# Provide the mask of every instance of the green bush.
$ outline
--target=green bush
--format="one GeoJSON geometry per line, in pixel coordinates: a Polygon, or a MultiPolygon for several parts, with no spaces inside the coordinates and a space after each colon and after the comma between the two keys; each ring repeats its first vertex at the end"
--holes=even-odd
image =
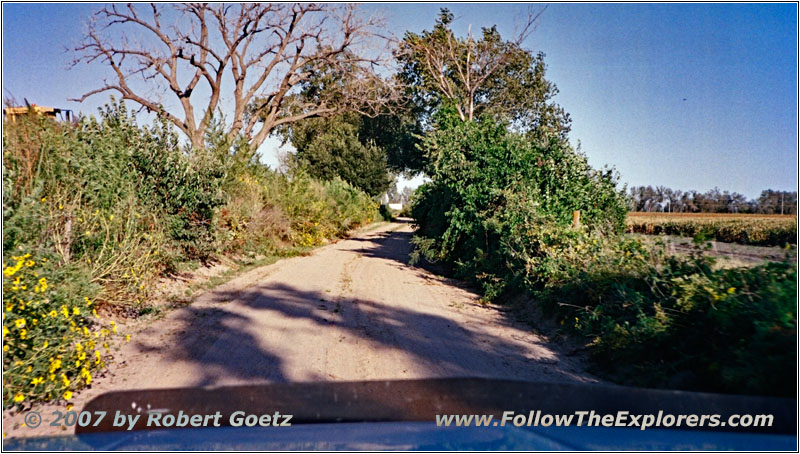
{"type": "Polygon", "coordinates": [[[101,285],[99,304],[126,305],[146,295],[146,282],[158,271],[160,259],[158,255],[168,241],[157,215],[138,196],[139,176],[131,164],[132,151],[140,141],[140,131],[129,120],[123,106],[111,106],[101,113],[100,120],[86,119],[76,127],[40,118],[22,118],[4,128],[4,168],[8,171],[4,183],[4,259],[23,250],[36,255],[55,255],[60,263],[81,268],[89,274],[93,283],[101,285]]]}
{"type": "Polygon", "coordinates": [[[624,194],[615,188],[616,182],[612,171],[598,172],[589,167],[585,157],[554,137],[545,148],[533,143],[523,136],[509,132],[506,125],[485,116],[474,122],[462,122],[454,111],[446,109],[437,116],[436,129],[423,139],[422,146],[431,163],[428,173],[432,180],[421,188],[415,196],[412,213],[419,226],[417,245],[427,257],[453,264],[457,275],[477,279],[490,299],[505,291],[510,271],[506,264],[510,251],[506,245],[519,219],[532,216],[547,224],[565,226],[571,223],[573,210],[580,210],[586,228],[617,232],[623,227],[626,213],[624,194]]]}
{"type": "Polygon", "coordinates": [[[21,408],[37,400],[63,399],[69,401],[74,391],[92,383],[92,373],[104,367],[109,348],[108,340],[116,331],[113,321],[108,329],[99,324],[91,298],[97,291],[96,285],[91,284],[89,274],[79,268],[54,266],[54,257],[43,257],[25,254],[11,256],[3,264],[3,408],[15,406],[21,408]]]}
{"type": "Polygon", "coordinates": [[[188,154],[179,147],[177,134],[171,129],[168,122],[162,119],[150,129],[143,129],[140,142],[132,151],[132,163],[138,174],[138,197],[146,203],[156,212],[162,213],[165,227],[172,240],[180,247],[187,258],[206,260],[215,252],[213,222],[216,208],[224,203],[221,186],[225,173],[225,167],[210,151],[196,150],[188,154]]]}
{"type": "Polygon", "coordinates": [[[131,316],[141,313],[157,277],[183,261],[210,259],[222,253],[276,255],[290,253],[298,247],[314,246],[376,218],[378,206],[368,195],[338,179],[323,183],[301,172],[284,176],[259,163],[257,154],[240,139],[231,141],[212,127],[206,150],[190,150],[182,147],[173,129],[164,120],[157,120],[152,127],[139,127],[123,105],[112,102],[95,118],[83,118],[76,126],[35,116],[25,116],[3,127],[3,315],[4,408],[25,406],[36,400],[71,399],[71,392],[90,383],[95,372],[106,364],[106,351],[117,329],[97,314],[131,316]]]}
{"type": "Polygon", "coordinates": [[[578,254],[563,258],[561,265],[570,270],[568,278],[531,286],[533,297],[558,319],[564,328],[586,336],[599,369],[613,378],[636,385],[734,393],[791,396],[795,391],[796,325],[796,265],[788,263],[770,263],[750,268],[714,269],[712,259],[697,254],[689,258],[668,256],[662,248],[649,249],[636,240],[604,239],[593,244],[584,237],[572,247],[590,255],[592,259],[581,261],[578,254]]]}
{"type": "Polygon", "coordinates": [[[512,290],[529,294],[532,301],[558,320],[564,330],[584,337],[600,371],[613,379],[638,385],[723,392],[792,396],[796,386],[796,264],[772,263],[750,268],[715,269],[713,260],[697,253],[691,257],[668,255],[663,244],[650,246],[618,234],[625,220],[625,201],[610,171],[597,172],[588,167],[585,158],[555,139],[545,149],[531,144],[488,117],[465,123],[447,111],[421,143],[432,164],[428,171],[432,181],[422,186],[415,195],[412,212],[419,226],[412,261],[424,257],[450,265],[457,275],[480,284],[487,300],[512,290]],[[581,210],[583,225],[576,227],[570,223],[572,210],[581,210]]]}

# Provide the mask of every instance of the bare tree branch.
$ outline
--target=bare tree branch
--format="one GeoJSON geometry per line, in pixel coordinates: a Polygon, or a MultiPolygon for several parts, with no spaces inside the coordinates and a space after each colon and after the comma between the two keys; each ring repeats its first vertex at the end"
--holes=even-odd
{"type": "Polygon", "coordinates": [[[382,97],[390,86],[375,74],[375,66],[386,63],[386,56],[368,48],[369,44],[383,40],[378,34],[382,24],[379,19],[362,17],[354,5],[300,4],[216,4],[193,3],[176,5],[109,5],[96,13],[83,42],[73,49],[77,55],[72,65],[102,63],[111,69],[115,81],[109,81],[75,99],[81,101],[100,93],[113,91],[151,111],[166,117],[187,135],[193,146],[201,148],[212,117],[223,101],[232,103],[233,112],[224,112],[229,120],[227,134],[232,139],[240,134],[246,135],[253,146],[258,147],[276,127],[312,116],[323,116],[347,110],[370,111],[385,103],[382,97]],[[290,113],[285,105],[313,75],[314,71],[332,66],[353,68],[353,87],[339,91],[335,106],[330,99],[321,99],[315,104],[294,105],[295,111],[290,113]],[[167,106],[145,94],[143,84],[149,89],[160,89],[172,95],[172,103],[167,106]],[[200,86],[204,89],[202,98],[198,94],[200,86]],[[175,26],[164,26],[174,20],[175,26]]]}

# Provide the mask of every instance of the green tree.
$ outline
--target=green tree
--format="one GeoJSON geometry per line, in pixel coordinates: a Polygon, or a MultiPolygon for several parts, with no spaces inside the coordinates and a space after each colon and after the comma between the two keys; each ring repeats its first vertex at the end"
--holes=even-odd
{"type": "Polygon", "coordinates": [[[398,77],[408,88],[408,94],[423,117],[424,123],[429,125],[431,116],[446,103],[450,103],[462,121],[474,120],[483,113],[492,114],[518,131],[527,133],[546,142],[553,134],[565,140],[570,128],[570,117],[551,99],[559,92],[554,84],[545,79],[544,53],[534,53],[521,47],[523,42],[531,33],[540,14],[531,14],[522,30],[511,40],[503,40],[495,26],[484,28],[478,38],[469,33],[467,37],[457,37],[450,27],[454,16],[446,9],[442,9],[433,29],[419,34],[407,32],[395,55],[402,68],[398,77]]]}
{"type": "Polygon", "coordinates": [[[288,137],[297,150],[293,164],[306,168],[309,174],[317,178],[328,181],[338,177],[372,196],[380,195],[389,188],[393,180],[388,170],[386,152],[372,140],[362,141],[359,132],[361,117],[355,114],[344,114],[329,119],[319,118],[309,119],[294,125],[288,133],[288,137]]]}

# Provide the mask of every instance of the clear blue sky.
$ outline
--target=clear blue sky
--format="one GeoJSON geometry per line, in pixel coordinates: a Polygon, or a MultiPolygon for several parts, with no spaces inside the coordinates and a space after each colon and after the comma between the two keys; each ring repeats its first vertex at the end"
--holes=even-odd
{"type": "MultiPolygon", "coordinates": [[[[573,118],[572,142],[579,142],[594,166],[613,165],[622,175],[622,181],[631,185],[664,185],[679,189],[707,190],[715,186],[755,197],[765,188],[794,190],[797,186],[797,6],[793,4],[607,4],[550,4],[541,18],[537,29],[524,44],[529,49],[545,52],[549,79],[559,87],[558,101],[573,118]]],[[[81,104],[66,101],[94,87],[101,77],[96,67],[68,70],[72,55],[64,50],[79,41],[86,19],[99,6],[88,4],[7,4],[3,4],[3,96],[24,97],[35,103],[92,113],[109,98],[99,95],[81,104]]],[[[528,4],[450,4],[457,32],[497,24],[502,35],[509,37],[528,4]]],[[[442,4],[364,4],[366,10],[384,12],[389,18],[389,30],[400,37],[406,30],[419,31],[430,28],[442,4]]]]}

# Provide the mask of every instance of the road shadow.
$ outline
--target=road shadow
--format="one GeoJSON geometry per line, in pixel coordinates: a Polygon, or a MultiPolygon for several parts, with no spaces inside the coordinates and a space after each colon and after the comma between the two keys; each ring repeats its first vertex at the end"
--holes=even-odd
{"type": "MultiPolygon", "coordinates": [[[[243,304],[256,311],[254,317],[279,316],[310,321],[319,330],[335,327],[360,340],[369,342],[385,349],[399,349],[413,360],[413,367],[428,370],[430,377],[448,376],[517,379],[524,379],[536,375],[549,381],[566,382],[582,381],[580,375],[559,366],[557,357],[530,358],[528,350],[511,340],[465,328],[446,318],[431,314],[390,307],[382,302],[355,300],[342,302],[338,305],[326,299],[328,294],[303,291],[288,285],[273,283],[245,292],[221,292],[213,296],[221,305],[233,297],[238,298],[237,304],[243,304]],[[533,374],[525,368],[539,369],[533,374]]],[[[247,329],[248,320],[226,308],[187,309],[179,318],[192,332],[180,333],[166,353],[169,359],[197,364],[197,369],[202,371],[194,380],[195,386],[209,386],[236,379],[240,381],[282,383],[288,382],[281,351],[270,351],[259,346],[258,340],[247,329]],[[199,324],[191,320],[204,320],[199,324]]],[[[309,381],[329,379],[322,376],[314,376],[309,381]]],[[[319,348],[337,348],[337,345],[318,345],[319,348]]],[[[403,378],[398,369],[398,378],[403,378]]]]}
{"type": "MultiPolygon", "coordinates": [[[[390,305],[390,295],[383,301],[356,299],[333,300],[330,294],[317,291],[306,291],[281,282],[267,282],[244,289],[213,291],[204,298],[203,304],[181,308],[173,320],[184,330],[172,334],[169,346],[157,346],[167,360],[195,364],[200,372],[194,379],[195,386],[207,386],[226,381],[284,383],[289,382],[285,368],[286,352],[274,351],[264,347],[252,330],[258,321],[281,317],[302,320],[319,330],[335,327],[347,337],[371,343],[379,349],[398,350],[413,359],[414,368],[430,371],[430,377],[438,377],[446,370],[446,376],[518,379],[533,376],[542,377],[549,381],[572,382],[585,380],[583,376],[573,371],[554,354],[547,357],[531,357],[532,348],[520,343],[526,329],[503,313],[501,324],[515,328],[521,334],[515,339],[508,339],[482,331],[474,325],[462,326],[447,317],[390,305]]],[[[398,266],[407,268],[413,232],[387,231],[365,238],[347,239],[370,244],[356,251],[366,256],[391,260],[398,266]]],[[[328,377],[312,375],[309,380],[329,380],[328,377]]],[[[140,341],[139,348],[148,351],[147,341],[140,341]]],[[[415,270],[429,279],[434,278],[421,270],[415,270]]],[[[335,344],[318,348],[338,348],[335,344]]]]}

